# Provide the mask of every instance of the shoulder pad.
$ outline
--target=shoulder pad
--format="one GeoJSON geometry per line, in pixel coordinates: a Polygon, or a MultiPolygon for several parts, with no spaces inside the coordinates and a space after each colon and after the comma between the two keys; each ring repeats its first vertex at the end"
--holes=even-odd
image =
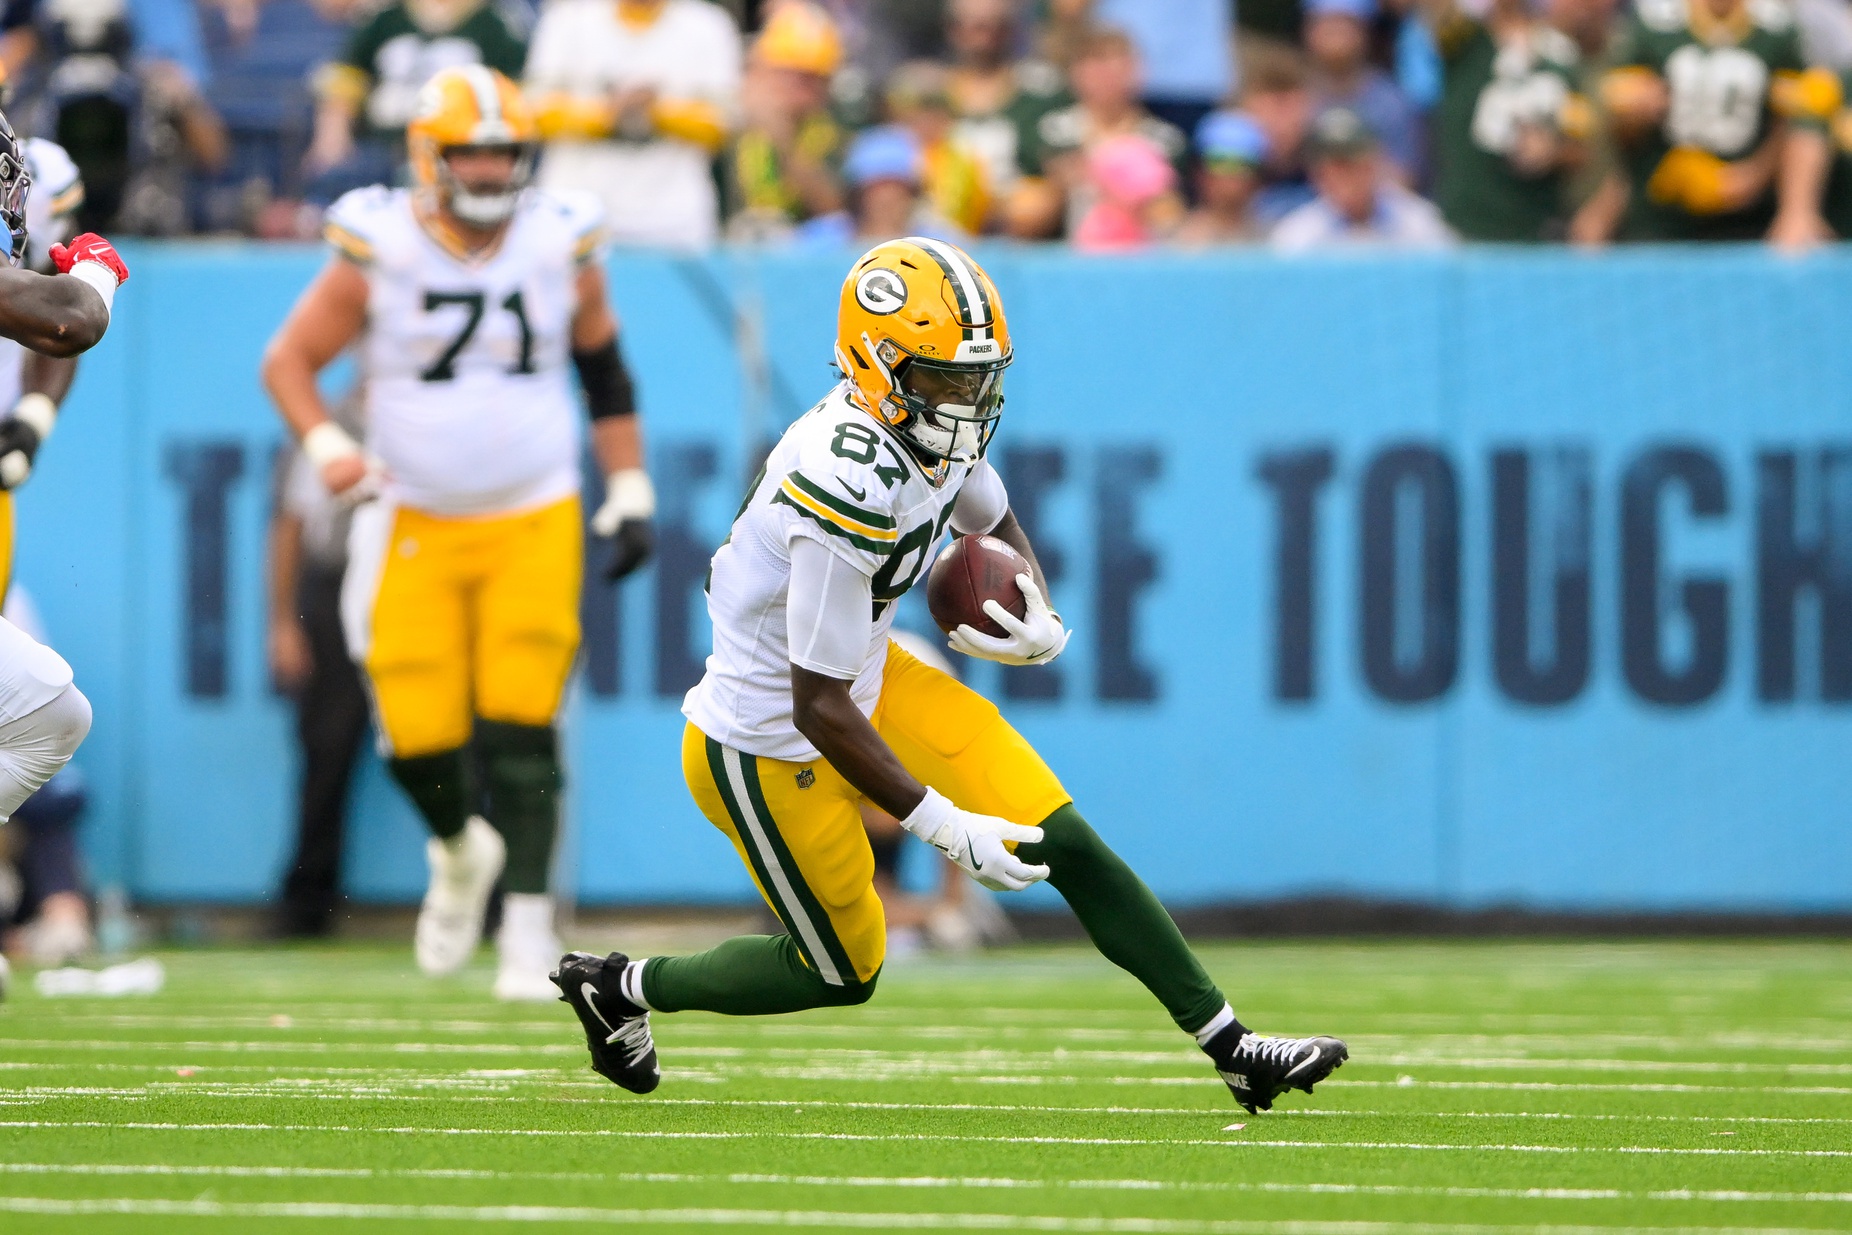
{"type": "Polygon", "coordinates": [[[608,241],[605,209],[601,200],[590,191],[571,189],[532,190],[531,200],[535,201],[535,208],[555,222],[570,241],[574,261],[588,260],[601,255],[608,241]]]}
{"type": "Polygon", "coordinates": [[[856,414],[837,415],[827,406],[812,414],[818,419],[806,428],[792,467],[781,479],[772,500],[789,508],[813,526],[840,555],[857,562],[871,574],[895,547],[899,539],[898,522],[887,498],[891,491],[876,474],[876,462],[888,462],[880,456],[878,432],[856,414]],[[842,430],[852,426],[846,438],[842,430]]]}
{"type": "Polygon", "coordinates": [[[862,413],[837,401],[825,400],[795,431],[802,435],[774,500],[790,507],[849,548],[885,558],[900,536],[894,504],[910,474],[906,461],[895,456],[896,447],[862,413]]]}
{"type": "Polygon", "coordinates": [[[387,228],[389,214],[397,203],[398,193],[384,186],[376,185],[350,191],[338,199],[328,210],[324,219],[324,237],[338,252],[359,264],[371,264],[377,256],[378,248],[387,228]]]}
{"type": "Polygon", "coordinates": [[[76,190],[76,200],[81,200],[82,188],[80,171],[64,148],[56,143],[42,138],[34,137],[26,139],[23,152],[33,178],[32,189],[50,196],[53,200],[52,214],[58,214],[75,206],[60,207],[56,200],[76,190]]]}
{"type": "Polygon", "coordinates": [[[1642,25],[1656,33],[1673,33],[1685,29],[1688,23],[1688,11],[1684,0],[1637,0],[1635,11],[1642,25]]]}
{"type": "Polygon", "coordinates": [[[1763,30],[1784,35],[1795,27],[1795,13],[1787,0],[1748,0],[1747,10],[1754,23],[1763,30]]]}

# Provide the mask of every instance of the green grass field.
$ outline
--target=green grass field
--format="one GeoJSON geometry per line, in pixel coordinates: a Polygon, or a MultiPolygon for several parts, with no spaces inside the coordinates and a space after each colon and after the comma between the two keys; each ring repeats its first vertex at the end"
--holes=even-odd
{"type": "Polygon", "coordinates": [[[788,1227],[1160,1232],[1852,1228],[1852,947],[1820,943],[1560,944],[1483,942],[1217,945],[1205,955],[1247,1021],[1263,1029],[1347,1036],[1353,1059],[1330,1083],[1256,1118],[1237,1110],[1200,1055],[1131,981],[1082,948],[1028,949],[968,961],[895,964],[871,1006],[748,1022],[693,1014],[657,1018],[666,1081],[649,1099],[626,1095],[588,1072],[576,1024],[563,1005],[495,1006],[485,963],[453,982],[421,980],[405,947],[167,953],[170,983],[159,996],[45,1000],[22,981],[0,1012],[0,1231],[372,1232],[548,1225],[696,1231],[788,1227]]]}

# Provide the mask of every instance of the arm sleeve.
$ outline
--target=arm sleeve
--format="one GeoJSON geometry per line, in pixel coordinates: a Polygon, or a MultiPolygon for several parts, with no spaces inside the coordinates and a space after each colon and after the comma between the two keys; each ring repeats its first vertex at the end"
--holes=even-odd
{"type": "Polygon", "coordinates": [[[790,538],[791,571],[787,603],[789,662],[805,669],[840,680],[855,680],[866,664],[873,633],[872,589],[869,577],[810,535],[799,533],[790,538]]]}
{"type": "Polygon", "coordinates": [[[1009,509],[1009,499],[1001,477],[987,460],[982,460],[973,470],[956,498],[950,522],[952,529],[962,535],[989,533],[1000,523],[1009,509]]]}

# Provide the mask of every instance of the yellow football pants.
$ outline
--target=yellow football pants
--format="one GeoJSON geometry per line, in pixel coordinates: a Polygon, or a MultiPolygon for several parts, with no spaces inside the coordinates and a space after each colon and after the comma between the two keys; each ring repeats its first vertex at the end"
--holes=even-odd
{"type": "Polygon", "coordinates": [[[0,490],[0,604],[3,604],[10,589],[15,553],[15,510],[13,494],[8,490],[0,490]]]}
{"type": "MultiPolygon", "coordinates": [[[[885,956],[885,916],[873,885],[874,861],[860,815],[861,794],[824,760],[796,763],[749,755],[722,745],[689,724],[683,739],[684,775],[699,810],[732,841],[763,896],[811,965],[831,985],[862,984],[878,973],[885,956]]],[[[882,691],[871,721],[908,771],[962,808],[1035,826],[1072,800],[1043,760],[988,700],[890,642],[882,691]]]]}
{"type": "Polygon", "coordinates": [[[446,517],[408,508],[377,507],[357,513],[348,592],[343,599],[350,648],[370,683],[383,744],[392,756],[413,757],[455,749],[469,741],[474,718],[523,725],[548,725],[555,717],[578,649],[583,525],[577,496],[527,511],[483,517],[446,517]]]}

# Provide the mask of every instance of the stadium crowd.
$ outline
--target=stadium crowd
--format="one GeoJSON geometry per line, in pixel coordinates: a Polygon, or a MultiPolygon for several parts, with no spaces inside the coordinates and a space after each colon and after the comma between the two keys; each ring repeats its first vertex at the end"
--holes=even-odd
{"type": "Polygon", "coordinates": [[[520,81],[534,104],[544,144],[541,182],[593,190],[605,201],[619,243],[698,248],[720,241],[839,245],[907,232],[1065,242],[1086,250],[1268,243],[1286,252],[1354,242],[1423,247],[1470,241],[1768,240],[1792,248],[1852,235],[1852,115],[1843,89],[1852,66],[1852,0],[1532,0],[666,0],[410,0],[8,0],[0,19],[0,54],[18,127],[67,146],[89,187],[80,226],[151,235],[314,236],[324,207],[345,189],[401,175],[404,129],[424,80],[443,66],[481,61],[520,81]]]}

